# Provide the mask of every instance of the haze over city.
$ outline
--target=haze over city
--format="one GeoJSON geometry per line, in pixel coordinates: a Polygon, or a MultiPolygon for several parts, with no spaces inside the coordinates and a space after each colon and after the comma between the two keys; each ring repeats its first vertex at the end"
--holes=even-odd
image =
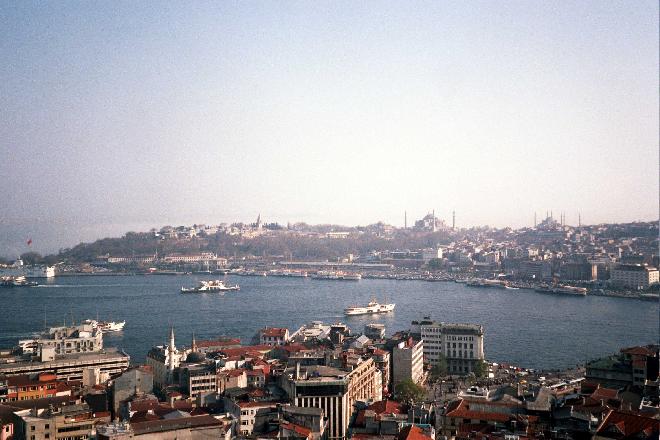
{"type": "Polygon", "coordinates": [[[578,211],[586,224],[658,219],[658,3],[649,2],[612,2],[511,3],[463,2],[202,3],[176,4],[115,2],[103,4],[3,2],[0,6],[0,77],[2,81],[0,131],[0,177],[5,201],[0,222],[0,254],[24,253],[26,239],[33,238],[36,251],[49,252],[95,238],[170,224],[250,222],[260,213],[266,221],[362,225],[380,221],[402,226],[404,209],[413,220],[435,209],[437,216],[448,220],[455,209],[458,225],[532,226],[534,214],[566,212],[566,223],[577,224],[578,211]]]}

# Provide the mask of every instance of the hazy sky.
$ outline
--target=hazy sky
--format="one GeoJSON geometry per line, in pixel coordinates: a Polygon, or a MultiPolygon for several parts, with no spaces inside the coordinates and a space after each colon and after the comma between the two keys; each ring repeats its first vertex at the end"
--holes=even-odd
{"type": "Polygon", "coordinates": [[[36,250],[48,251],[103,236],[168,224],[212,223],[254,220],[259,212],[266,221],[355,224],[367,224],[381,220],[402,226],[404,209],[410,221],[434,209],[438,216],[449,220],[455,208],[459,225],[530,225],[535,212],[565,211],[568,223],[576,223],[579,210],[585,223],[658,219],[658,1],[531,2],[500,1],[371,2],[367,1],[112,2],[0,2],[0,182],[3,196],[0,217],[0,256],[23,251],[25,238],[31,236],[36,250]]]}

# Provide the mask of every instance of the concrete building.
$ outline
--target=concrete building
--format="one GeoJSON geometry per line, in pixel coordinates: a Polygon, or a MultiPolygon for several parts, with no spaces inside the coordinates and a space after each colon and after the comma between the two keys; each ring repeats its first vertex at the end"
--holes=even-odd
{"type": "Polygon", "coordinates": [[[113,414],[115,418],[119,418],[120,408],[123,402],[138,394],[149,394],[153,392],[153,374],[150,368],[142,366],[143,367],[132,368],[123,372],[120,376],[114,379],[111,386],[112,392],[112,398],[113,414]]]}
{"type": "Polygon", "coordinates": [[[392,382],[395,390],[398,383],[407,379],[411,379],[416,383],[422,382],[424,377],[423,365],[424,357],[424,344],[422,340],[414,340],[411,336],[407,339],[400,342],[393,348],[392,355],[392,382]]]}
{"type": "Polygon", "coordinates": [[[224,398],[225,412],[233,415],[238,422],[236,430],[240,436],[248,436],[252,435],[253,431],[262,431],[264,427],[263,425],[268,419],[267,415],[277,412],[277,405],[275,402],[263,401],[235,401],[228,398],[224,398]]]}
{"type": "Polygon", "coordinates": [[[365,401],[370,400],[377,401],[382,400],[382,380],[380,372],[371,358],[367,358],[357,365],[351,371],[325,366],[315,366],[288,368],[281,377],[281,386],[287,393],[293,405],[305,408],[322,408],[328,420],[327,434],[329,439],[342,439],[346,438],[354,403],[358,400],[365,401]]]}
{"type": "Polygon", "coordinates": [[[424,342],[424,357],[427,363],[433,366],[437,365],[443,356],[447,362],[447,366],[449,374],[467,374],[473,371],[475,363],[484,360],[483,326],[474,324],[458,324],[438,322],[426,320],[419,324],[420,337],[424,342]]]}
{"type": "Polygon", "coordinates": [[[87,370],[98,370],[99,374],[107,377],[121,373],[128,368],[130,357],[125,353],[119,352],[114,349],[107,349],[99,352],[70,354],[55,356],[50,360],[42,362],[34,361],[20,357],[5,359],[0,364],[0,375],[8,376],[26,374],[54,373],[58,380],[77,380],[82,381],[87,370]]]}
{"type": "Polygon", "coordinates": [[[660,283],[660,273],[657,268],[638,264],[620,264],[611,269],[610,278],[612,284],[617,287],[624,287],[638,290],[647,289],[652,285],[660,283]]]}
{"type": "Polygon", "coordinates": [[[83,439],[92,438],[95,432],[97,424],[110,422],[110,413],[93,413],[86,403],[71,405],[55,406],[45,409],[27,409],[14,412],[19,420],[17,430],[17,437],[29,440],[64,439],[83,439]]]}
{"type": "Polygon", "coordinates": [[[19,346],[23,354],[35,354],[40,356],[41,360],[47,360],[55,355],[60,355],[78,353],[97,352],[103,349],[103,339],[102,332],[95,326],[91,323],[87,322],[79,325],[55,327],[51,328],[46,332],[35,339],[19,340],[19,346]]]}

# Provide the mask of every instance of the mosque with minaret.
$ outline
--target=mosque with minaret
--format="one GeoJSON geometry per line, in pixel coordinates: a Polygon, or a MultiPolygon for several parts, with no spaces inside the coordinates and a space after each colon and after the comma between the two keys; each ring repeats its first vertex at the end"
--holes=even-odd
{"type": "Polygon", "coordinates": [[[190,353],[195,351],[195,339],[193,334],[191,349],[176,349],[175,340],[174,327],[170,327],[169,336],[169,341],[167,345],[160,345],[154,347],[148,352],[145,363],[153,369],[154,381],[154,386],[162,388],[174,382],[173,378],[175,370],[185,361],[190,353]]]}

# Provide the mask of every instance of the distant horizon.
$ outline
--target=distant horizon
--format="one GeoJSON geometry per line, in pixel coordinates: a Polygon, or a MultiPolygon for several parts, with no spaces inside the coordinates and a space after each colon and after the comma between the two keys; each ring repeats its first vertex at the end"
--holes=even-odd
{"type": "MultiPolygon", "coordinates": [[[[7,259],[14,259],[24,253],[31,252],[36,252],[42,255],[48,255],[57,254],[60,249],[71,248],[84,243],[92,243],[98,240],[109,238],[120,238],[129,232],[146,233],[153,229],[158,230],[167,226],[177,227],[181,226],[204,225],[211,226],[240,223],[245,224],[253,224],[256,220],[256,216],[252,220],[175,222],[132,224],[136,227],[121,228],[125,225],[100,225],[107,233],[99,232],[94,235],[99,230],[94,227],[83,228],[82,232],[87,238],[65,242],[59,240],[57,245],[44,246],[41,233],[37,230],[33,230],[33,234],[29,234],[29,228],[24,229],[21,236],[6,237],[4,243],[0,243],[0,257],[7,259]],[[7,251],[8,247],[14,247],[15,252],[7,251]],[[31,240],[30,245],[26,243],[31,240]]],[[[381,222],[400,229],[404,227],[403,221],[399,224],[382,220],[352,225],[330,222],[307,222],[303,220],[291,221],[280,221],[261,216],[262,223],[276,223],[285,227],[289,222],[292,226],[297,223],[304,223],[310,226],[330,225],[338,227],[352,228],[363,227],[381,222]]],[[[515,230],[533,227],[533,216],[531,224],[513,225],[479,224],[471,225],[462,225],[457,221],[456,226],[457,230],[487,227],[499,229],[511,228],[515,230]]],[[[660,218],[646,220],[642,219],[614,222],[586,222],[582,219],[581,226],[585,227],[609,224],[660,223],[660,218]]],[[[412,218],[408,215],[408,228],[412,229],[415,222],[431,212],[427,212],[426,214],[412,218]]],[[[451,216],[449,219],[440,217],[436,211],[436,218],[444,221],[447,227],[451,227],[451,216]]],[[[573,227],[578,227],[577,223],[566,221],[564,226],[573,227]]],[[[537,224],[546,218],[544,211],[543,216],[537,214],[537,224]]],[[[64,228],[68,233],[72,233],[75,228],[69,226],[64,228]]],[[[552,216],[555,220],[559,221],[558,217],[552,216]]]]}

